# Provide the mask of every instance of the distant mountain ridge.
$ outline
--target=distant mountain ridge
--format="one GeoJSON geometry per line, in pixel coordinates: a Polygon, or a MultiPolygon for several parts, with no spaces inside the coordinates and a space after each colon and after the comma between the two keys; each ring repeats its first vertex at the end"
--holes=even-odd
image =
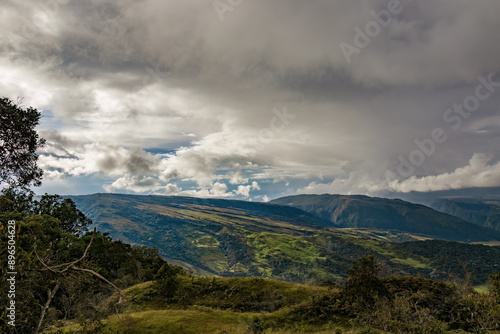
{"type": "Polygon", "coordinates": [[[489,228],[481,227],[454,216],[440,212],[420,204],[415,204],[401,200],[371,197],[360,195],[336,195],[324,194],[322,195],[300,195],[284,197],[271,201],[272,204],[285,205],[301,209],[331,223],[335,226],[345,228],[364,228],[382,230],[394,230],[409,233],[423,235],[428,237],[453,241],[463,241],[467,242],[500,240],[500,233],[489,228]]]}
{"type": "Polygon", "coordinates": [[[487,199],[465,198],[445,198],[434,201],[430,206],[434,209],[460,218],[466,221],[482,226],[494,229],[500,231],[500,199],[487,199]]]}
{"type": "Polygon", "coordinates": [[[179,197],[108,194],[96,194],[84,196],[71,196],[78,207],[92,220],[99,231],[109,233],[111,237],[133,244],[158,248],[161,255],[170,262],[202,275],[262,277],[305,283],[316,283],[328,280],[338,281],[347,276],[347,271],[354,259],[373,253],[381,264],[384,274],[419,275],[430,278],[451,279],[465,276],[463,264],[469,262],[475,284],[484,284],[488,275],[500,269],[500,247],[494,247],[435,240],[399,242],[409,240],[417,240],[413,234],[372,229],[338,228],[329,221],[317,217],[300,209],[282,205],[226,200],[179,197]]]}

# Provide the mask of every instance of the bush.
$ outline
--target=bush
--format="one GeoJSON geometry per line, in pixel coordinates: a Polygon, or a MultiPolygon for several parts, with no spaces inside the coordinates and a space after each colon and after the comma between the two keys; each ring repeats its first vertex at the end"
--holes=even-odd
{"type": "Polygon", "coordinates": [[[181,267],[175,266],[165,263],[158,271],[154,277],[156,281],[156,287],[159,293],[161,293],[164,297],[168,299],[172,299],[175,295],[179,288],[180,283],[178,275],[186,273],[181,267]]]}

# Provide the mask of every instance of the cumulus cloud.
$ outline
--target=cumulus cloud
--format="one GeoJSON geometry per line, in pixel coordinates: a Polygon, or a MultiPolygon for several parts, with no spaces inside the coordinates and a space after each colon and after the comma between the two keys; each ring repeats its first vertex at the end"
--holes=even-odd
{"type": "Polygon", "coordinates": [[[141,193],[154,192],[159,190],[163,187],[159,183],[157,179],[150,177],[142,176],[134,176],[126,175],[121,177],[108,186],[105,184],[104,189],[109,192],[116,192],[120,190],[128,190],[137,193],[141,193]]]}
{"type": "Polygon", "coordinates": [[[144,175],[153,172],[159,168],[160,160],[156,157],[138,148],[126,149],[126,148],[94,143],[70,149],[61,149],[59,144],[53,144],[49,143],[47,146],[41,150],[41,154],[39,158],[41,167],[48,171],[57,170],[67,175],[74,176],[90,175],[96,173],[104,173],[116,176],[131,173],[138,175],[144,175]]]}
{"type": "Polygon", "coordinates": [[[241,184],[245,184],[249,182],[248,178],[244,178],[241,172],[239,170],[238,172],[232,173],[230,173],[229,178],[230,178],[229,183],[233,185],[241,184]]]}
{"type": "Polygon", "coordinates": [[[246,198],[250,197],[250,191],[255,190],[260,190],[260,187],[256,181],[254,181],[253,180],[252,185],[242,186],[244,185],[239,185],[237,190],[235,192],[236,195],[240,195],[246,198]]]}
{"type": "Polygon", "coordinates": [[[174,184],[167,184],[165,187],[165,193],[168,194],[176,194],[180,192],[183,189],[178,186],[174,184]]]}
{"type": "Polygon", "coordinates": [[[431,175],[419,178],[414,176],[401,182],[395,181],[389,184],[390,189],[394,191],[406,193],[412,191],[424,192],[448,190],[453,189],[475,188],[482,187],[496,187],[500,186],[500,162],[490,164],[494,157],[483,154],[475,154],[470,160],[468,165],[464,167],[458,168],[452,172],[435,175],[431,175]]]}
{"type": "Polygon", "coordinates": [[[387,178],[379,178],[362,171],[350,172],[347,177],[339,178],[329,183],[324,183],[312,182],[307,186],[299,190],[299,192],[306,193],[328,193],[359,194],[378,195],[390,192],[392,193],[429,192],[475,188],[497,187],[500,186],[500,162],[492,163],[493,157],[490,155],[476,153],[469,161],[468,165],[458,168],[451,172],[444,173],[437,175],[431,175],[420,177],[414,176],[401,180],[387,178]]]}

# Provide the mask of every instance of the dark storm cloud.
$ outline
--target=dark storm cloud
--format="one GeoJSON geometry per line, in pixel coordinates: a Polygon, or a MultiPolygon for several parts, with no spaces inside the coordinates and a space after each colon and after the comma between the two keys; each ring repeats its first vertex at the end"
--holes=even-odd
{"type": "MultiPolygon", "coordinates": [[[[4,74],[0,87],[9,97],[25,96],[27,103],[50,110],[67,122],[56,130],[68,141],[46,133],[72,156],[68,159],[45,158],[46,167],[75,176],[103,173],[118,179],[109,190],[134,189],[138,191],[182,191],[173,181],[196,181],[201,193],[224,196],[232,175],[244,173],[240,180],[297,180],[297,184],[316,180],[301,190],[309,192],[364,192],[428,190],[431,181],[443,190],[459,178],[469,177],[470,182],[455,187],[499,185],[497,162],[500,156],[497,118],[500,92],[495,92],[454,131],[443,119],[446,110],[473,93],[479,79],[500,71],[500,45],[495,43],[500,26],[500,3],[487,0],[470,1],[462,0],[389,1],[382,0],[331,1],[265,0],[247,1],[225,14],[222,22],[211,1],[199,0],[133,0],[60,1],[48,11],[35,1],[3,3],[0,28],[8,33],[0,38],[0,68],[4,74]],[[387,171],[397,172],[399,155],[407,159],[417,147],[414,141],[428,139],[436,127],[446,129],[447,139],[414,170],[413,178],[396,174],[396,179],[387,178],[387,171]],[[366,38],[366,28],[377,24],[372,12],[385,13],[395,3],[400,10],[390,16],[390,21],[366,38]],[[286,107],[295,117],[288,124],[277,123],[274,110],[286,107]],[[343,42],[359,50],[347,58],[340,47],[343,42]],[[142,151],[149,146],[170,153],[152,154],[142,151]],[[263,130],[273,137],[268,144],[258,138],[263,130]],[[33,20],[42,14],[47,20],[33,20]]],[[[240,193],[247,195],[246,188],[240,188],[240,193]]]]}
{"type": "Polygon", "coordinates": [[[150,173],[156,170],[160,161],[152,155],[142,150],[136,148],[123,152],[115,151],[111,148],[101,157],[96,159],[99,169],[105,172],[111,172],[117,170],[122,170],[127,173],[142,175],[150,173]]]}

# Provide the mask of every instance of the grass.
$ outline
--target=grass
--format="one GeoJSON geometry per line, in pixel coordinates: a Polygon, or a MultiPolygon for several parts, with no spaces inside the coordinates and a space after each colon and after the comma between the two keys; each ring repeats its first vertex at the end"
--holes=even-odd
{"type": "Polygon", "coordinates": [[[393,262],[409,266],[416,268],[427,269],[433,269],[430,266],[415,259],[411,258],[402,259],[398,258],[394,258],[389,260],[392,262],[393,262]]]}
{"type": "Polygon", "coordinates": [[[196,248],[200,263],[201,263],[211,269],[215,272],[222,272],[226,270],[228,265],[226,257],[222,252],[219,247],[219,243],[215,237],[209,234],[197,231],[192,231],[189,236],[185,238],[196,248]]]}
{"type": "Polygon", "coordinates": [[[231,332],[238,333],[243,333],[247,330],[253,319],[258,317],[258,314],[250,313],[239,313],[217,310],[205,310],[201,311],[191,310],[158,310],[154,311],[150,311],[127,314],[125,318],[120,320],[115,316],[109,319],[106,325],[110,330],[116,330],[132,334],[153,334],[158,333],[167,334],[224,333],[231,332]]]}
{"type": "MultiPolygon", "coordinates": [[[[102,322],[103,326],[99,329],[100,333],[107,334],[116,333],[139,334],[197,334],[202,333],[206,334],[253,333],[252,328],[258,328],[260,324],[264,324],[276,316],[272,314],[248,313],[241,313],[210,309],[200,309],[196,310],[157,310],[122,314],[119,319],[115,314],[102,322]]],[[[343,333],[355,333],[357,331],[335,326],[334,324],[318,325],[294,324],[291,329],[265,328],[262,333],[273,334],[309,333],[322,334],[334,334],[339,330],[343,333]]],[[[82,327],[78,325],[72,325],[52,330],[52,334],[58,331],[64,333],[82,333],[82,327]]]]}
{"type": "Polygon", "coordinates": [[[370,239],[366,239],[352,238],[351,241],[363,247],[364,248],[369,249],[377,253],[386,257],[392,257],[396,258],[397,257],[395,253],[390,251],[383,246],[390,245],[390,244],[370,239]]]}
{"type": "Polygon", "coordinates": [[[295,260],[306,261],[319,257],[319,253],[314,244],[308,241],[302,236],[285,235],[266,232],[259,233],[255,233],[247,235],[247,243],[255,252],[256,260],[268,258],[269,256],[283,254],[295,260]]]}
{"type": "MultiPolygon", "coordinates": [[[[254,263],[255,267],[259,269],[261,273],[269,277],[273,277],[273,272],[269,263],[273,261],[278,263],[284,259],[287,261],[302,265],[313,265],[316,259],[321,259],[319,252],[314,244],[307,240],[305,236],[295,235],[290,235],[266,232],[247,234],[247,245],[253,254],[254,263]]],[[[324,276],[328,273],[322,273],[324,276]]]]}
{"type": "Polygon", "coordinates": [[[424,269],[432,269],[432,267],[425,263],[416,259],[412,258],[399,258],[396,253],[391,251],[384,247],[390,247],[391,244],[375,240],[369,239],[359,239],[353,238],[352,241],[357,244],[367,249],[369,249],[383,256],[388,258],[391,262],[400,264],[408,266],[415,268],[424,269]]]}
{"type": "MultiPolygon", "coordinates": [[[[289,319],[289,312],[294,306],[331,293],[328,288],[259,278],[218,278],[181,276],[181,286],[185,289],[178,293],[187,301],[186,305],[177,300],[167,300],[157,293],[154,282],[145,282],[124,290],[125,300],[120,319],[113,315],[101,322],[98,332],[104,334],[119,333],[140,334],[173,333],[252,333],[248,330],[263,325],[266,329],[263,333],[334,333],[335,324],[318,324],[298,323],[289,319]]],[[[67,324],[59,329],[64,333],[84,333],[81,325],[67,324]]],[[[53,329],[52,334],[58,331],[53,329]]],[[[343,329],[343,333],[348,333],[343,329]]]]}
{"type": "MultiPolygon", "coordinates": [[[[124,333],[129,334],[152,334],[163,333],[167,334],[194,333],[219,334],[240,333],[285,334],[309,333],[318,334],[329,334],[384,333],[380,331],[353,327],[352,323],[341,315],[321,320],[302,320],[292,311],[318,297],[325,296],[333,291],[327,288],[258,278],[218,278],[181,276],[181,283],[191,295],[187,305],[182,306],[174,300],[167,301],[160,296],[155,288],[154,282],[141,283],[125,290],[126,304],[119,319],[115,314],[98,322],[89,324],[93,333],[112,334],[124,333]],[[260,307],[259,302],[266,307],[276,302],[277,308],[260,307]],[[191,289],[198,286],[201,290],[191,289]],[[253,331],[259,328],[263,331],[253,331]]],[[[68,333],[79,334],[88,333],[82,326],[72,323],[61,323],[59,328],[52,327],[44,333],[68,333]]]]}
{"type": "Polygon", "coordinates": [[[489,288],[487,284],[483,284],[483,285],[474,286],[474,290],[479,293],[486,294],[489,292],[489,288]]]}
{"type": "Polygon", "coordinates": [[[255,311],[270,312],[283,308],[297,305],[314,297],[324,296],[329,292],[328,288],[298,284],[259,278],[239,278],[181,277],[181,286],[179,292],[180,297],[176,299],[167,301],[157,293],[153,282],[148,282],[136,285],[124,291],[126,302],[124,311],[133,312],[179,308],[190,306],[205,307],[227,310],[236,310],[242,312],[251,312],[255,311]]]}

